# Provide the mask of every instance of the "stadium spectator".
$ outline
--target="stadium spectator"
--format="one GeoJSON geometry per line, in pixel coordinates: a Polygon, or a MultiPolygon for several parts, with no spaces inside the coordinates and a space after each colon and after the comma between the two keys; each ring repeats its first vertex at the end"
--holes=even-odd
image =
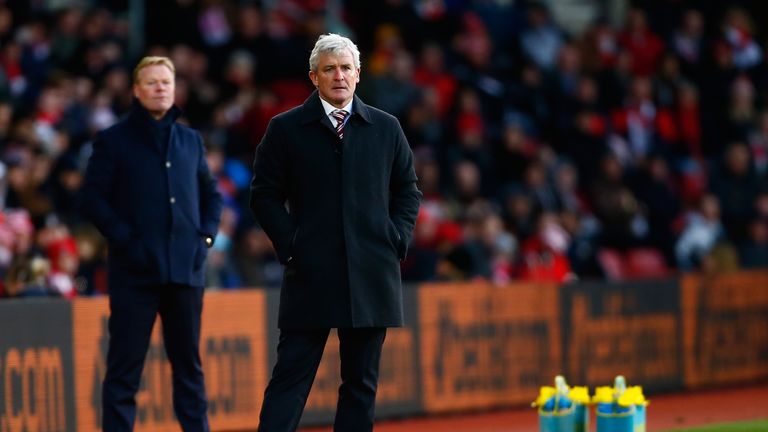
{"type": "Polygon", "coordinates": [[[722,219],[725,231],[731,240],[738,243],[746,239],[747,235],[745,231],[754,208],[759,189],[759,183],[752,164],[749,149],[745,144],[739,142],[729,145],[722,159],[721,164],[715,167],[716,172],[714,176],[716,180],[711,182],[711,190],[719,200],[722,213],[722,219]]]}
{"type": "Polygon", "coordinates": [[[763,111],[760,116],[756,126],[752,131],[748,141],[751,152],[751,156],[757,176],[763,179],[768,179],[768,111],[763,111]]]}
{"type": "Polygon", "coordinates": [[[394,115],[404,121],[409,106],[418,100],[418,89],[413,82],[414,65],[412,55],[404,50],[397,50],[391,53],[384,66],[382,73],[371,78],[361,93],[376,106],[394,115]]]}
{"type": "Polygon", "coordinates": [[[742,8],[735,7],[727,11],[722,31],[723,35],[723,39],[732,53],[734,65],[741,70],[750,69],[755,67],[762,61],[762,50],[758,44],[754,41],[754,34],[753,25],[749,16],[742,8]]]}
{"type": "Polygon", "coordinates": [[[705,37],[705,20],[703,14],[699,11],[695,9],[690,9],[685,11],[680,26],[674,32],[670,46],[672,51],[681,61],[681,67],[684,74],[696,81],[706,59],[707,41],[705,37]]]}
{"type": "MultiPolygon", "coordinates": [[[[203,133],[211,159],[218,159],[217,181],[238,216],[231,251],[223,259],[242,281],[270,281],[275,262],[248,233],[255,227],[247,211],[247,197],[240,180],[271,117],[303,101],[308,93],[304,56],[319,33],[336,30],[355,34],[365,51],[361,93],[369,92],[377,82],[379,99],[366,97],[370,103],[397,111],[408,140],[418,155],[429,155],[422,182],[437,211],[437,241],[425,251],[435,256],[420,269],[406,261],[403,273],[416,280],[436,278],[435,265],[461,240],[468,204],[456,200],[469,179],[454,181],[455,166],[467,160],[474,164],[478,181],[471,201],[487,201],[498,207],[506,228],[522,244],[533,234],[539,206],[524,182],[527,166],[540,160],[541,149],[553,149],[557,160],[568,159],[577,173],[563,197],[554,168],[547,162],[543,188],[552,190],[567,209],[558,213],[573,240],[568,255],[578,276],[600,274],[586,269],[575,250],[584,251],[585,263],[594,257],[594,242],[604,243],[593,215],[603,220],[603,198],[592,193],[600,181],[600,161],[607,154],[621,162],[625,201],[639,204],[629,227],[643,234],[643,217],[647,217],[647,236],[629,237],[631,243],[669,250],[684,231],[686,215],[707,191],[721,197],[724,235],[741,250],[754,241],[754,205],[768,185],[767,63],[764,48],[764,15],[757,3],[633,2],[626,16],[619,16],[603,1],[583,28],[566,21],[544,2],[340,2],[337,10],[318,2],[176,1],[153,4],[153,13],[145,16],[145,29],[132,28],[125,2],[82,1],[78,9],[61,2],[5,2],[0,5],[0,164],[0,202],[4,213],[22,209],[32,217],[33,239],[51,217],[64,223],[87,253],[81,257],[76,288],[87,294],[103,292],[103,248],[80,235],[90,230],[76,210],[83,167],[95,133],[114,124],[130,110],[132,97],[127,66],[147,52],[170,56],[178,67],[177,98],[185,121],[203,133]],[[748,147],[747,174],[737,174],[724,162],[734,142],[748,147]],[[666,164],[664,180],[645,183],[660,164],[666,164]],[[253,275],[240,263],[239,252],[253,256],[253,275]],[[669,211],[660,204],[675,197],[679,205],[669,211]],[[671,220],[671,231],[658,231],[671,220]]],[[[53,266],[25,253],[26,261],[35,258],[35,268],[49,275],[53,266]]]]}
{"type": "Polygon", "coordinates": [[[528,9],[527,27],[522,33],[520,37],[521,41],[521,49],[526,58],[531,61],[544,71],[549,71],[554,68],[559,54],[564,43],[560,30],[552,23],[548,12],[542,4],[535,3],[528,9]]]}
{"type": "Polygon", "coordinates": [[[537,230],[535,235],[531,236],[523,243],[520,253],[520,260],[517,271],[517,276],[523,280],[541,282],[545,281],[554,282],[565,282],[574,278],[570,263],[566,254],[569,248],[570,240],[568,233],[560,224],[555,213],[544,212],[540,214],[537,224],[537,230]]]}
{"type": "Polygon", "coordinates": [[[523,179],[526,169],[533,159],[538,148],[538,143],[530,135],[526,130],[522,119],[516,116],[509,116],[503,129],[501,143],[496,148],[496,153],[493,158],[494,170],[495,177],[500,187],[508,187],[521,182],[523,179]]]}
{"type": "Polygon", "coordinates": [[[593,183],[590,197],[595,215],[601,223],[601,245],[622,249],[626,249],[637,245],[640,239],[647,234],[647,227],[641,212],[641,208],[637,199],[626,182],[625,171],[615,156],[606,154],[601,161],[601,170],[599,178],[593,183]]]}
{"type": "Polygon", "coordinates": [[[431,88],[435,94],[438,114],[443,120],[453,104],[457,86],[456,80],[446,69],[444,48],[440,45],[433,42],[425,44],[421,51],[419,62],[414,70],[413,83],[423,88],[431,88]]]}
{"type": "Polygon", "coordinates": [[[619,43],[628,50],[631,56],[631,66],[633,74],[640,77],[646,77],[655,73],[664,51],[664,43],[659,36],[655,34],[649,26],[645,11],[639,8],[635,8],[630,11],[628,15],[625,29],[619,36],[619,43]]]}
{"type": "Polygon", "coordinates": [[[749,237],[739,248],[740,266],[746,269],[755,269],[768,267],[768,221],[756,218],[749,222],[748,229],[749,237]]]}
{"type": "Polygon", "coordinates": [[[561,160],[555,168],[553,175],[553,181],[554,192],[558,205],[558,210],[569,211],[579,214],[584,214],[588,212],[588,208],[584,197],[580,192],[578,188],[578,174],[573,164],[566,160],[561,160]]]}
{"type": "Polygon", "coordinates": [[[79,266],[79,254],[75,240],[70,233],[67,226],[56,221],[52,221],[43,229],[38,232],[38,239],[39,247],[45,251],[47,260],[50,264],[50,272],[47,276],[49,286],[63,297],[68,298],[74,298],[78,294],[76,286],[76,277],[79,266]]]}
{"type": "Polygon", "coordinates": [[[529,193],[520,187],[513,187],[504,192],[504,198],[503,217],[508,228],[518,239],[525,239],[532,235],[535,231],[536,213],[533,200],[529,193]]]}
{"type": "Polygon", "coordinates": [[[437,269],[441,254],[439,250],[441,221],[442,215],[438,204],[431,202],[425,202],[419,209],[414,232],[414,239],[409,249],[409,253],[401,268],[401,273],[404,281],[427,281],[434,280],[437,275],[437,269]]]}
{"type": "Polygon", "coordinates": [[[680,213],[680,198],[666,159],[658,155],[654,155],[650,158],[637,177],[634,188],[636,196],[643,206],[648,222],[648,243],[663,253],[669,263],[674,265],[674,224],[680,213]]]}
{"type": "Polygon", "coordinates": [[[524,186],[533,198],[535,207],[537,212],[558,212],[563,204],[558,200],[558,196],[548,176],[546,167],[542,161],[537,160],[530,164],[526,169],[524,175],[524,186]]]}
{"type": "Polygon", "coordinates": [[[720,205],[716,196],[706,194],[702,199],[698,210],[690,213],[686,217],[685,225],[675,247],[675,252],[678,266],[683,270],[692,270],[700,267],[718,243],[726,240],[725,233],[721,220],[720,205]]]}

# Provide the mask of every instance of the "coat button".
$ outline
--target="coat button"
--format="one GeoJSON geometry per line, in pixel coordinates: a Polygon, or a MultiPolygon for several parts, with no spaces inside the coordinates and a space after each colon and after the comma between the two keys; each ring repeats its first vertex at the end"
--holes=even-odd
{"type": "Polygon", "coordinates": [[[170,199],[170,203],[172,204],[175,203],[176,199],[175,201],[175,197],[171,197],[170,199]]]}
{"type": "Polygon", "coordinates": [[[169,168],[171,167],[171,163],[170,161],[166,161],[165,166],[167,167],[165,168],[169,168]]]}

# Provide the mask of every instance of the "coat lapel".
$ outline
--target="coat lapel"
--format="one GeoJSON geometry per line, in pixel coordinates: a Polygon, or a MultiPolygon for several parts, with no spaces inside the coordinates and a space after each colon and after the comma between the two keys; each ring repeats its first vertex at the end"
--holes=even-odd
{"type": "Polygon", "coordinates": [[[352,109],[356,116],[353,116],[353,118],[358,116],[367,123],[371,124],[373,123],[369,112],[369,108],[356,94],[354,97],[352,109]]]}
{"type": "MultiPolygon", "coordinates": [[[[301,123],[306,124],[316,121],[320,121],[335,137],[336,134],[335,125],[333,125],[330,119],[326,114],[321,102],[318,91],[316,89],[305,101],[302,106],[301,123]]],[[[372,123],[371,117],[369,111],[369,107],[355,94],[352,109],[354,115],[347,121],[349,122],[358,117],[367,123],[372,123]]]]}
{"type": "Polygon", "coordinates": [[[319,94],[316,89],[304,102],[301,109],[301,124],[307,124],[318,121],[325,126],[335,137],[336,133],[335,128],[332,124],[329,117],[327,116],[320,100],[319,94]]]}

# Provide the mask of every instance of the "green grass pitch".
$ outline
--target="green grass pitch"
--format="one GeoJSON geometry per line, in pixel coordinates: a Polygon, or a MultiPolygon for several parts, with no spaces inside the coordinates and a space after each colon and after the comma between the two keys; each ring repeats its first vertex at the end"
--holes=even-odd
{"type": "Polygon", "coordinates": [[[763,432],[768,431],[768,418],[764,419],[729,423],[727,423],[691,428],[666,430],[666,432],[763,432]]]}

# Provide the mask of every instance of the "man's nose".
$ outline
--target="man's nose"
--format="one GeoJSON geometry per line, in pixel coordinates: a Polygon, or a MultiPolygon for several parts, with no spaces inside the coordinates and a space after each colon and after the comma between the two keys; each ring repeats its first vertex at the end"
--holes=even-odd
{"type": "Polygon", "coordinates": [[[342,80],[344,79],[344,75],[342,70],[341,69],[337,69],[335,70],[334,79],[338,80],[342,80]]]}

